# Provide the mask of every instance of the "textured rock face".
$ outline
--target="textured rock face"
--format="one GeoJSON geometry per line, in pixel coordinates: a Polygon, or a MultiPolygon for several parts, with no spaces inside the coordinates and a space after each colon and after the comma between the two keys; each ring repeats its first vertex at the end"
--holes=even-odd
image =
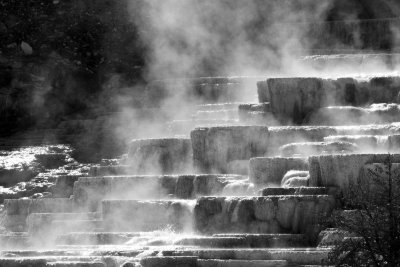
{"type": "Polygon", "coordinates": [[[370,80],[366,82],[360,84],[361,90],[367,89],[368,101],[370,103],[393,103],[395,100],[400,90],[400,77],[375,77],[370,80]]]}
{"type": "Polygon", "coordinates": [[[27,215],[31,213],[56,212],[67,212],[72,210],[74,206],[73,207],[74,202],[70,199],[60,198],[56,199],[45,198],[41,199],[19,199],[5,200],[5,205],[8,215],[27,215]]]}
{"type": "Polygon", "coordinates": [[[250,159],[251,157],[262,156],[267,153],[268,145],[268,128],[260,126],[235,126],[233,127],[224,127],[198,128],[191,132],[191,137],[193,145],[193,154],[194,164],[197,170],[204,173],[213,172],[217,172],[226,173],[228,168],[227,164],[231,161],[250,159]]]}
{"type": "Polygon", "coordinates": [[[347,106],[338,106],[324,107],[313,113],[309,117],[305,119],[305,124],[316,125],[345,125],[380,124],[399,121],[400,109],[398,104],[374,104],[370,106],[365,108],[361,107],[347,106]]]}
{"type": "Polygon", "coordinates": [[[270,133],[269,137],[270,145],[269,150],[275,153],[269,155],[278,155],[280,146],[291,143],[302,142],[315,142],[322,141],[325,136],[334,135],[336,134],[338,129],[334,127],[318,126],[288,126],[284,127],[269,127],[269,131],[270,133]]]}
{"type": "MultiPolygon", "coordinates": [[[[338,187],[346,193],[348,190],[349,184],[356,183],[360,175],[360,171],[365,164],[372,163],[383,163],[387,158],[388,154],[355,154],[351,155],[328,155],[312,157],[309,158],[310,172],[310,186],[333,186],[338,187]]],[[[394,163],[400,162],[400,155],[396,154],[392,157],[394,163]]]]}
{"type": "Polygon", "coordinates": [[[197,262],[198,257],[144,257],[140,262],[141,266],[146,267],[167,267],[174,266],[191,267],[195,267],[199,266],[197,262]]]}
{"type": "Polygon", "coordinates": [[[265,79],[265,81],[258,81],[257,84],[257,90],[259,103],[268,102],[270,102],[271,101],[270,92],[268,88],[268,83],[265,79]]]}
{"type": "Polygon", "coordinates": [[[388,151],[388,141],[384,141],[389,137],[385,136],[363,135],[347,135],[341,136],[343,135],[339,135],[335,136],[328,136],[324,138],[324,141],[329,142],[335,142],[339,141],[344,142],[348,142],[353,143],[357,145],[360,152],[369,153],[367,152],[373,153],[371,152],[382,151],[388,151]]]}
{"type": "Polygon", "coordinates": [[[326,195],[326,194],[335,196],[340,194],[339,189],[332,187],[293,187],[289,188],[277,187],[268,187],[259,191],[260,195],[263,196],[284,195],[326,195]]]}
{"type": "Polygon", "coordinates": [[[394,135],[400,133],[400,123],[393,123],[382,125],[346,126],[289,126],[277,127],[255,126],[229,126],[197,128],[191,132],[194,164],[198,172],[206,173],[215,172],[227,173],[229,169],[229,162],[240,160],[248,160],[253,157],[270,156],[275,156],[279,155],[279,148],[283,145],[292,143],[309,142],[322,142],[326,136],[343,135],[394,135]]]}
{"type": "Polygon", "coordinates": [[[184,173],[188,173],[192,168],[192,148],[190,139],[168,138],[170,139],[152,139],[134,140],[129,144],[128,162],[131,172],[138,174],[161,174],[184,173]]]}
{"type": "Polygon", "coordinates": [[[163,229],[170,226],[177,230],[188,230],[192,228],[192,214],[190,202],[176,201],[164,201],[158,200],[150,201],[128,200],[106,200],[102,202],[103,219],[106,230],[129,231],[151,231],[163,229]]]}
{"type": "Polygon", "coordinates": [[[396,134],[388,136],[388,141],[389,151],[393,153],[399,153],[400,151],[400,135],[396,134]]]}
{"type": "Polygon", "coordinates": [[[58,176],[55,185],[51,187],[51,189],[52,197],[57,198],[68,198],[73,194],[73,190],[74,184],[82,175],[60,175],[62,176],[58,176]]]}
{"type": "Polygon", "coordinates": [[[371,125],[351,126],[340,126],[334,127],[335,131],[335,134],[340,135],[377,135],[375,136],[382,135],[392,135],[399,134],[400,132],[400,124],[398,123],[393,123],[389,124],[377,125],[369,124],[371,125]]]}
{"type": "Polygon", "coordinates": [[[276,185],[280,185],[283,177],[288,171],[293,170],[301,170],[305,171],[308,170],[308,163],[306,158],[294,158],[272,157],[267,158],[253,158],[249,161],[249,165],[250,181],[258,185],[266,184],[267,185],[275,184],[276,185]]]}
{"type": "Polygon", "coordinates": [[[305,157],[312,155],[327,154],[334,154],[353,153],[359,150],[358,146],[354,144],[349,142],[337,141],[330,142],[315,142],[293,143],[285,145],[280,148],[281,154],[284,157],[302,156],[305,157]]]}
{"type": "MultiPolygon", "coordinates": [[[[259,91],[268,90],[270,94],[264,93],[262,95],[270,97],[269,101],[271,104],[271,109],[274,114],[279,117],[282,121],[293,122],[299,125],[307,115],[307,114],[324,105],[328,101],[331,96],[328,94],[332,94],[332,99],[335,99],[336,88],[333,84],[318,78],[281,78],[277,79],[267,79],[267,87],[259,90],[259,91]]],[[[264,102],[269,100],[260,99],[264,102]]]]}
{"type": "Polygon", "coordinates": [[[34,213],[62,212],[70,212],[74,209],[74,205],[73,200],[63,198],[53,199],[47,198],[49,199],[44,198],[42,199],[13,199],[5,200],[4,205],[5,203],[6,213],[4,226],[8,229],[18,232],[25,231],[26,229],[26,220],[29,214],[34,213]]]}
{"type": "Polygon", "coordinates": [[[345,105],[360,106],[373,103],[393,103],[397,96],[400,90],[400,79],[397,77],[377,77],[364,81],[360,81],[350,78],[342,78],[334,80],[330,79],[310,78],[283,78],[269,79],[265,82],[259,83],[258,87],[260,102],[270,102],[272,111],[281,121],[288,122],[293,122],[300,125],[306,117],[311,113],[322,107],[328,107],[336,104],[345,105]]]}
{"type": "Polygon", "coordinates": [[[314,225],[318,219],[329,214],[335,206],[335,201],[334,196],[320,195],[318,196],[287,196],[265,197],[203,197],[198,200],[194,210],[195,222],[195,226],[199,231],[204,233],[227,232],[269,233],[273,232],[306,233],[311,233],[314,225]]]}

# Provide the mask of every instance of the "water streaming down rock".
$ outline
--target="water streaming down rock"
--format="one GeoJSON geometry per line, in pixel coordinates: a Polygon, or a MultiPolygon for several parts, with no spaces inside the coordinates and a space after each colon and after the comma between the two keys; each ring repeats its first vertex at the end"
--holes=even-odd
{"type": "MultiPolygon", "coordinates": [[[[351,78],[327,79],[315,77],[303,78],[237,78],[203,78],[191,80],[186,92],[190,96],[201,96],[203,104],[193,107],[193,113],[184,120],[169,122],[169,130],[186,137],[172,137],[166,132],[166,138],[150,139],[135,139],[130,142],[126,157],[110,165],[92,167],[87,175],[60,175],[51,190],[52,198],[5,200],[5,215],[2,222],[7,231],[0,235],[0,266],[135,266],[205,266],[291,266],[320,265],[327,257],[333,240],[347,235],[332,229],[322,229],[320,220],[330,215],[333,209],[341,209],[340,197],[347,192],[350,183],[359,179],[368,179],[369,170],[384,163],[388,153],[400,153],[400,125],[397,119],[398,105],[391,102],[399,92],[400,77],[378,77],[362,80],[351,78]],[[245,93],[255,94],[257,83],[259,104],[234,93],[250,83],[245,93]],[[350,116],[348,121],[341,120],[341,116],[350,116]]],[[[36,160],[49,168],[58,166],[66,158],[63,153],[37,156],[36,160]]],[[[147,88],[148,98],[157,94],[166,83],[175,83],[179,81],[156,81],[147,88]]],[[[400,154],[393,154],[393,161],[397,169],[400,162],[400,154]]]]}

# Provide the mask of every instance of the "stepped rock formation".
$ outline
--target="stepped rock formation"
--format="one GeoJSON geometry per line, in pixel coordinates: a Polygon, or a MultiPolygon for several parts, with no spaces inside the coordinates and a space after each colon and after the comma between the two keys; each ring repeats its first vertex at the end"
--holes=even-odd
{"type": "MultiPolygon", "coordinates": [[[[373,78],[366,82],[358,82],[354,79],[325,80],[320,78],[289,78],[281,79],[273,78],[257,84],[262,103],[214,103],[198,105],[193,111],[190,125],[179,129],[185,136],[132,140],[125,156],[115,160],[105,160],[102,165],[93,166],[85,173],[58,176],[46,198],[5,199],[5,211],[2,225],[6,230],[0,237],[2,251],[13,251],[12,259],[1,251],[0,266],[24,265],[55,266],[69,262],[70,266],[121,266],[121,261],[126,261],[124,266],[289,266],[317,265],[326,260],[333,240],[343,238],[343,233],[324,228],[320,222],[343,204],[339,199],[348,192],[350,184],[358,180],[370,180],[370,171],[382,165],[390,152],[395,170],[400,160],[400,120],[396,117],[397,104],[388,101],[399,93],[393,82],[382,82],[377,90],[373,78]],[[364,112],[361,119],[349,116],[349,123],[339,124],[340,120],[325,120],[329,126],[323,126],[319,116],[330,118],[329,111],[340,113],[343,109],[364,112]],[[375,115],[379,116],[379,124],[368,123],[375,115]],[[209,120],[226,121],[226,125],[211,124],[209,120]],[[48,249],[45,253],[33,250],[42,247],[48,249]],[[280,125],[285,122],[296,123],[300,125],[280,125]],[[384,99],[387,104],[374,104],[384,99]],[[205,118],[205,125],[196,125],[205,118]],[[266,94],[262,86],[269,86],[266,94]]],[[[39,153],[33,159],[44,169],[64,168],[70,154],[55,151],[51,154],[39,153]]],[[[397,81],[392,77],[386,81],[397,81]]]]}
{"type": "MultiPolygon", "coordinates": [[[[348,196],[350,186],[357,181],[370,181],[376,168],[383,168],[389,152],[392,156],[393,174],[400,168],[400,77],[392,73],[385,75],[380,73],[375,75],[329,77],[320,74],[309,77],[287,77],[279,74],[262,76],[177,78],[159,79],[147,83],[141,99],[144,107],[131,116],[136,124],[138,118],[145,117],[154,123],[153,127],[141,125],[134,129],[144,130],[139,137],[123,124],[124,134],[133,138],[125,147],[126,154],[114,159],[105,159],[99,164],[80,164],[74,158],[74,148],[64,145],[44,145],[42,133],[32,136],[32,142],[41,146],[11,149],[11,139],[0,153],[0,183],[0,251],[0,266],[137,267],[199,267],[280,266],[285,267],[326,266],[334,242],[349,237],[350,233],[326,227],[323,223],[335,211],[352,217],[352,211],[344,210],[344,196],[348,196]],[[163,113],[174,105],[174,116],[163,113]],[[165,104],[171,97],[178,102],[165,104]]],[[[323,50],[326,54],[312,54],[297,61],[316,66],[346,65],[351,62],[362,69],[364,65],[384,61],[394,65],[399,58],[391,41],[394,34],[389,29],[399,24],[399,19],[393,17],[399,5],[391,1],[354,1],[350,4],[338,0],[336,4],[362,10],[356,18],[364,18],[366,13],[373,13],[378,20],[348,21],[335,7],[327,13],[327,21],[305,22],[308,33],[319,37],[309,50],[323,50]],[[359,49],[376,49],[375,53],[336,53],[329,44],[339,40],[347,44],[341,51],[356,43],[354,28],[366,45],[359,49]],[[377,2],[382,4],[382,10],[373,12],[377,2]]],[[[99,137],[107,145],[119,141],[111,132],[119,125],[110,116],[102,114],[93,119],[74,119],[63,121],[51,133],[65,140],[82,140],[80,148],[96,143],[81,132],[97,133],[102,127],[107,128],[99,137]]],[[[177,40],[182,53],[186,44],[177,40]]],[[[22,137],[15,142],[21,144],[22,137]]]]}

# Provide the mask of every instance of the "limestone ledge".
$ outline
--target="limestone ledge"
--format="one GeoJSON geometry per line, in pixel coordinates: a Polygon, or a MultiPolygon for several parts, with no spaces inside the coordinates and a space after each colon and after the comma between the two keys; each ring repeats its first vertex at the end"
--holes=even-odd
{"type": "Polygon", "coordinates": [[[296,195],[289,195],[287,196],[249,197],[203,197],[198,199],[194,210],[195,226],[197,230],[203,233],[236,232],[242,233],[246,232],[251,233],[303,233],[312,234],[316,230],[314,227],[318,220],[330,214],[335,207],[336,203],[334,196],[324,195],[296,195]]]}
{"type": "MultiPolygon", "coordinates": [[[[279,155],[279,147],[290,143],[303,142],[323,142],[325,137],[339,135],[380,135],[395,136],[400,134],[400,123],[390,123],[392,124],[376,125],[348,126],[286,126],[278,127],[256,126],[227,126],[205,127],[197,128],[191,132],[191,138],[193,150],[193,163],[196,171],[202,173],[227,173],[229,162],[240,160],[248,160],[255,157],[269,157],[279,155]]],[[[390,149],[393,150],[399,149],[395,146],[400,144],[394,137],[391,138],[393,145],[390,149]]]]}

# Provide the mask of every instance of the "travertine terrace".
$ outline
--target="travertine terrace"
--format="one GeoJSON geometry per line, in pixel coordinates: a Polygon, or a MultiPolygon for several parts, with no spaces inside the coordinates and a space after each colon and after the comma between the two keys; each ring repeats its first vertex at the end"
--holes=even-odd
{"type": "MultiPolygon", "coordinates": [[[[341,209],[339,197],[347,192],[349,183],[357,179],[369,165],[383,163],[386,153],[394,153],[394,162],[400,162],[400,124],[397,120],[398,106],[395,101],[400,89],[400,77],[375,77],[360,81],[354,78],[338,79],[311,78],[215,78],[194,80],[199,96],[206,94],[205,104],[197,106],[187,120],[171,122],[165,138],[132,140],[126,155],[113,164],[92,167],[89,172],[71,176],[59,175],[52,197],[32,199],[25,198],[5,200],[5,217],[2,223],[8,232],[0,236],[0,266],[200,266],[318,266],[325,262],[330,248],[326,237],[332,230],[325,230],[322,221],[335,209],[341,209]],[[241,101],[229,90],[239,90],[244,83],[249,94],[258,93],[259,104],[241,101]]],[[[48,167],[60,157],[55,154],[46,158],[48,167]]],[[[36,156],[43,161],[45,156],[36,156]]]]}

